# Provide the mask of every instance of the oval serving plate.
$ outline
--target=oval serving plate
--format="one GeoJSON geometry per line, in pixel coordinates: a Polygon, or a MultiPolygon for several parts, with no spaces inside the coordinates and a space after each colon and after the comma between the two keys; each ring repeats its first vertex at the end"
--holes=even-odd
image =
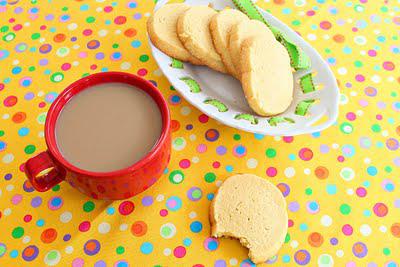
{"type": "MultiPolygon", "coordinates": [[[[309,45],[306,41],[286,25],[270,14],[258,8],[267,23],[283,32],[292,42],[303,50],[311,58],[311,67],[307,70],[298,71],[293,73],[295,87],[293,101],[290,107],[282,114],[272,117],[262,117],[255,114],[247,104],[240,82],[231,76],[214,71],[204,66],[196,66],[189,63],[182,63],[171,58],[159,50],[149,40],[153,55],[159,67],[172,85],[190,103],[209,116],[224,124],[244,131],[273,136],[296,135],[317,132],[329,127],[335,122],[338,115],[339,91],[334,75],[328,66],[316,50],[309,45]],[[318,91],[303,92],[300,82],[311,82],[306,77],[312,77],[318,91]],[[306,79],[300,80],[301,76],[306,79]]],[[[228,6],[235,9],[232,2],[228,0],[188,0],[182,1],[189,5],[206,5],[211,4],[215,9],[220,10],[228,6]]],[[[161,0],[156,3],[155,10],[168,3],[168,0],[161,0]]]]}

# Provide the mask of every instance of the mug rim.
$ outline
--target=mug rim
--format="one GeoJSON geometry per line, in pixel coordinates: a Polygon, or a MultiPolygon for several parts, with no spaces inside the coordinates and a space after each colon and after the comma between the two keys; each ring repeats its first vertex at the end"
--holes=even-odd
{"type": "Polygon", "coordinates": [[[56,165],[61,164],[61,166],[73,172],[88,176],[95,176],[98,178],[112,178],[116,176],[125,175],[133,172],[139,169],[144,165],[153,160],[155,156],[159,153],[163,145],[167,140],[171,125],[169,108],[166,100],[159,90],[150,82],[136,75],[128,73],[110,71],[112,72],[103,72],[92,74],[75,81],[66,87],[57,97],[50,107],[48,111],[45,123],[45,139],[49,153],[56,161],[56,165]],[[160,136],[157,141],[149,152],[139,160],[127,167],[113,171],[105,172],[98,172],[82,169],[72,164],[67,160],[63,156],[58,148],[55,133],[56,123],[60,113],[64,107],[71,99],[82,91],[92,86],[115,82],[122,83],[137,87],[147,94],[156,102],[162,117],[162,128],[160,136]],[[98,83],[90,84],[90,81],[97,80],[102,80],[98,83]],[[131,84],[123,81],[124,79],[135,84],[131,84]],[[110,78],[114,80],[105,80],[110,78]],[[74,89],[79,91],[73,92],[74,89]]]}

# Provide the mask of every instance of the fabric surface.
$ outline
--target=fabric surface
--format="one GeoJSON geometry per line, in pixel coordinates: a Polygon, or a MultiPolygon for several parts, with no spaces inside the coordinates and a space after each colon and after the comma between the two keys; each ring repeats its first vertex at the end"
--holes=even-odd
{"type": "Polygon", "coordinates": [[[242,132],[219,124],[188,104],[170,85],[162,75],[151,55],[145,30],[146,21],[154,6],[153,1],[51,1],[9,1],[0,0],[0,266],[157,266],[251,266],[245,249],[235,240],[209,238],[208,207],[217,187],[227,177],[236,173],[252,173],[266,178],[278,186],[286,197],[289,213],[289,228],[286,241],[279,254],[268,263],[277,266],[379,266],[394,267],[400,265],[400,186],[399,119],[400,1],[344,0],[261,0],[257,3],[297,31],[320,52],[335,74],[341,89],[340,112],[337,124],[322,132],[303,136],[275,138],[242,132]],[[143,193],[126,201],[95,201],[81,194],[64,182],[44,194],[34,191],[23,173],[24,161],[45,149],[43,130],[46,112],[58,93],[70,83],[87,74],[108,70],[124,71],[137,74],[155,82],[169,102],[172,113],[173,139],[172,160],[164,175],[156,185],[143,193]]]}

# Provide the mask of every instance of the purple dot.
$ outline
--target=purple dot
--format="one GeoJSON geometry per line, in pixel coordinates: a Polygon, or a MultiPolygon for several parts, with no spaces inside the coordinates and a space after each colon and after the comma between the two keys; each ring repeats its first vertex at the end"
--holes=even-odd
{"type": "Polygon", "coordinates": [[[327,145],[324,144],[320,145],[320,152],[324,154],[328,153],[329,151],[330,150],[328,145],[327,145]]]}
{"type": "Polygon", "coordinates": [[[152,205],[153,201],[153,198],[150,196],[145,196],[142,200],[142,205],[144,206],[148,206],[152,205]]]}
{"type": "Polygon", "coordinates": [[[12,178],[12,174],[10,173],[9,173],[5,175],[4,178],[6,180],[10,180],[12,178]]]}
{"type": "Polygon", "coordinates": [[[367,267],[377,267],[379,266],[375,263],[373,262],[369,262],[371,263],[368,263],[367,267]]]}
{"type": "Polygon", "coordinates": [[[39,61],[39,65],[42,66],[46,66],[48,64],[48,60],[46,59],[42,59],[39,61]]]}
{"type": "Polygon", "coordinates": [[[107,266],[105,262],[102,260],[98,261],[94,264],[94,267],[106,267],[107,266]]]}
{"type": "Polygon", "coordinates": [[[100,60],[103,59],[104,59],[104,53],[100,52],[96,54],[96,59],[100,60]]]}
{"type": "Polygon", "coordinates": [[[50,21],[54,19],[54,15],[53,14],[50,14],[46,15],[45,19],[48,21],[50,21]]]}
{"type": "Polygon", "coordinates": [[[71,40],[73,42],[75,42],[77,39],[77,37],[71,37],[70,41],[71,40]]]}
{"type": "Polygon", "coordinates": [[[398,200],[397,198],[394,202],[395,209],[396,208],[400,208],[400,197],[398,200]]]}
{"type": "Polygon", "coordinates": [[[363,99],[359,100],[359,105],[363,107],[369,106],[368,105],[368,101],[363,99]]]}
{"type": "Polygon", "coordinates": [[[335,22],[340,26],[342,26],[346,24],[346,21],[343,19],[339,19],[335,22]]]}
{"type": "Polygon", "coordinates": [[[377,107],[380,109],[385,109],[386,107],[386,103],[385,103],[381,101],[380,101],[378,102],[377,103],[377,107]]]}
{"type": "Polygon", "coordinates": [[[214,267],[226,267],[227,266],[225,260],[217,260],[216,262],[215,260],[214,267]]]}
{"type": "Polygon", "coordinates": [[[338,243],[338,239],[336,238],[332,238],[331,237],[330,242],[332,245],[337,245],[338,243]]]}
{"type": "Polygon", "coordinates": [[[35,208],[39,207],[42,203],[42,198],[38,196],[36,197],[34,197],[31,201],[31,206],[35,208]]]}
{"type": "Polygon", "coordinates": [[[143,16],[139,13],[136,13],[136,15],[135,13],[133,17],[135,17],[133,18],[137,20],[141,18],[143,16]]]}
{"type": "Polygon", "coordinates": [[[33,92],[29,92],[25,94],[24,99],[26,100],[30,100],[34,98],[34,93],[33,92]]]}
{"type": "Polygon", "coordinates": [[[400,157],[396,157],[393,161],[393,162],[396,166],[400,167],[400,157]]]}
{"type": "Polygon", "coordinates": [[[65,236],[64,234],[63,240],[65,241],[69,241],[71,239],[71,235],[70,234],[66,234],[65,236]]]}
{"type": "Polygon", "coordinates": [[[17,14],[19,14],[23,12],[23,9],[21,7],[17,7],[14,9],[14,13],[17,14]]]}
{"type": "Polygon", "coordinates": [[[352,84],[348,82],[344,85],[348,88],[351,88],[352,86],[352,84]]]}
{"type": "Polygon", "coordinates": [[[290,211],[295,212],[299,210],[300,206],[298,202],[296,201],[292,201],[294,202],[289,203],[288,207],[290,211]]]}
{"type": "Polygon", "coordinates": [[[218,146],[216,149],[216,151],[218,155],[222,155],[226,154],[227,150],[228,149],[224,146],[218,146]]]}

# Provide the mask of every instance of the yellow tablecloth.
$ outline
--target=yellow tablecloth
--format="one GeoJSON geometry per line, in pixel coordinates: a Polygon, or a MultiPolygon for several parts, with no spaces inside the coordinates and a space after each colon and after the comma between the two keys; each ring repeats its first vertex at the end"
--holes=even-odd
{"type": "Polygon", "coordinates": [[[292,27],[317,49],[334,71],[341,89],[340,114],[337,124],[322,132],[303,136],[276,138],[251,134],[220,125],[183,100],[162,75],[151,55],[146,36],[145,23],[154,5],[153,1],[36,1],[0,0],[0,255],[0,266],[159,266],[251,266],[245,249],[235,240],[209,238],[208,206],[218,185],[230,174],[248,172],[265,177],[279,186],[287,200],[289,212],[289,229],[285,244],[270,264],[278,266],[381,266],[394,267],[400,265],[400,184],[399,121],[400,5],[398,1],[352,0],[259,0],[258,4],[292,27]],[[165,174],[153,188],[129,200],[111,202],[90,200],[63,182],[45,194],[34,191],[23,173],[23,164],[28,158],[45,149],[43,130],[46,112],[57,94],[70,83],[85,75],[106,70],[129,71],[154,81],[168,99],[172,113],[174,142],[172,160],[165,174]]]}

